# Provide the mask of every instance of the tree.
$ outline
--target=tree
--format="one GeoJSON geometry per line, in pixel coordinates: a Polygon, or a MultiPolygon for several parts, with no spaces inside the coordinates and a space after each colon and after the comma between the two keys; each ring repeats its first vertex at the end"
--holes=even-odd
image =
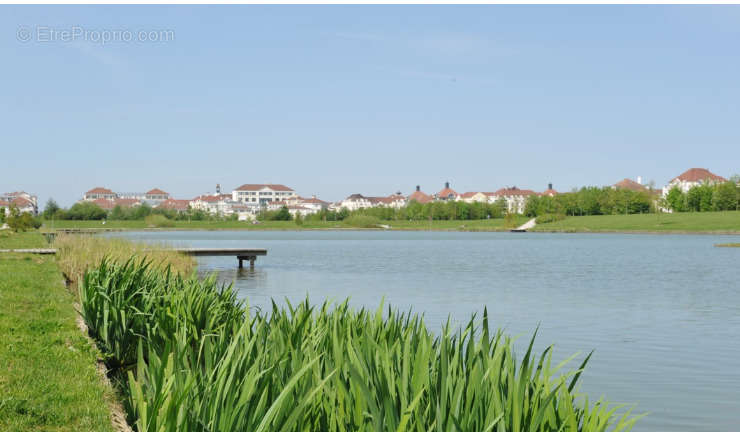
{"type": "Polygon", "coordinates": [[[288,206],[282,206],[280,210],[277,213],[274,218],[274,220],[283,221],[288,221],[292,219],[292,217],[287,207],[288,206]]]}
{"type": "Polygon", "coordinates": [[[61,209],[53,198],[49,198],[46,204],[44,209],[43,214],[44,219],[48,220],[53,219],[56,215],[61,209]]]}
{"type": "Polygon", "coordinates": [[[685,201],[686,201],[684,193],[677,187],[671,188],[666,197],[666,200],[671,210],[678,212],[685,211],[685,201]]]}
{"type": "Polygon", "coordinates": [[[9,228],[16,232],[23,231],[30,229],[36,229],[41,226],[41,222],[33,217],[30,213],[21,213],[17,207],[11,204],[10,211],[10,215],[6,218],[9,228]]]}
{"type": "Polygon", "coordinates": [[[737,187],[735,183],[730,182],[726,182],[717,186],[714,191],[712,199],[713,209],[718,211],[731,210],[735,210],[737,207],[737,187]]]}

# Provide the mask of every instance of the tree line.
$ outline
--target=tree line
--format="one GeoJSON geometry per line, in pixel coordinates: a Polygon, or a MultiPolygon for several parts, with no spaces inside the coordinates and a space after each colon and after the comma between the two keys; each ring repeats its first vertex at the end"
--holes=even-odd
{"type": "Polygon", "coordinates": [[[703,184],[694,187],[685,192],[677,187],[672,188],[667,194],[661,206],[676,212],[700,212],[717,211],[738,210],[740,207],[740,184],[738,184],[738,179],[736,175],[731,181],[718,184],[703,184]]]}

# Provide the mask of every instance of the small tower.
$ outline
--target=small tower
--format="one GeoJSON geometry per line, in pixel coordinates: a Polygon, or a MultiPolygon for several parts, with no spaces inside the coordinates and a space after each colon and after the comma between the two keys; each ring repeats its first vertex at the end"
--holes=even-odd
{"type": "Polygon", "coordinates": [[[220,184],[217,184],[216,187],[216,195],[220,195],[221,193],[221,188],[220,184]]]}

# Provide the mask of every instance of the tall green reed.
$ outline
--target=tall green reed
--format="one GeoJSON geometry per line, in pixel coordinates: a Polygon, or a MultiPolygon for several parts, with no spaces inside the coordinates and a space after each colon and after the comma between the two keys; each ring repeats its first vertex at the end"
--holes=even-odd
{"type": "Polygon", "coordinates": [[[346,304],[313,306],[307,301],[279,308],[274,302],[269,313],[254,312],[238,302],[231,287],[220,286],[212,279],[187,279],[151,268],[147,262],[133,260],[120,264],[103,261],[98,268],[86,274],[80,288],[83,316],[102,349],[109,355],[109,365],[126,377],[125,397],[131,420],[138,431],[467,431],[619,431],[631,429],[638,418],[628,410],[602,400],[592,403],[578,391],[578,380],[590,356],[576,370],[564,371],[567,362],[552,366],[552,347],[537,355],[533,351],[534,335],[521,362],[515,357],[512,338],[490,329],[487,310],[480,321],[473,316],[465,326],[455,330],[447,323],[439,336],[428,330],[421,316],[381,307],[374,311],[352,309],[346,304]]]}

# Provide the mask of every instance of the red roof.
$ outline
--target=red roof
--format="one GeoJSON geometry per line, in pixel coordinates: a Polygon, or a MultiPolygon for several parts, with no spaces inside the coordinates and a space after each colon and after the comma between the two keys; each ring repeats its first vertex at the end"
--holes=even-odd
{"type": "Polygon", "coordinates": [[[197,200],[208,202],[217,202],[225,200],[228,200],[232,198],[232,196],[227,194],[222,194],[220,195],[202,195],[195,198],[191,201],[199,201],[197,200]]]}
{"type": "Polygon", "coordinates": [[[466,192],[460,195],[460,197],[464,199],[469,198],[471,198],[481,192],[466,192]]]}
{"type": "Polygon", "coordinates": [[[115,205],[113,200],[104,199],[100,198],[102,199],[97,199],[92,201],[92,203],[105,210],[109,210],[114,209],[115,205]]]}
{"type": "Polygon", "coordinates": [[[188,200],[167,199],[159,204],[157,207],[160,208],[166,209],[183,211],[188,209],[190,201],[188,200]]]}
{"type": "Polygon", "coordinates": [[[292,191],[294,190],[284,185],[276,184],[244,184],[235,190],[242,191],[257,191],[265,188],[269,188],[275,191],[292,191]]]}
{"type": "Polygon", "coordinates": [[[101,187],[96,187],[86,192],[86,194],[107,194],[112,195],[115,193],[108,189],[101,187]]]}
{"type": "Polygon", "coordinates": [[[630,179],[625,178],[621,181],[615,184],[614,187],[618,189],[627,189],[635,191],[645,191],[647,188],[639,183],[636,182],[630,179]]]}
{"type": "Polygon", "coordinates": [[[9,202],[0,200],[0,207],[9,207],[10,205],[10,203],[9,202]]]}
{"type": "Polygon", "coordinates": [[[155,188],[151,190],[147,192],[146,191],[146,195],[169,195],[168,193],[157,188],[155,188]]]}
{"type": "Polygon", "coordinates": [[[441,198],[445,198],[445,199],[451,196],[456,197],[459,195],[457,192],[452,189],[448,187],[446,187],[438,192],[436,195],[441,198]]]}
{"type": "Polygon", "coordinates": [[[11,202],[11,204],[19,208],[30,206],[33,206],[33,203],[27,199],[26,199],[22,197],[15,197],[11,202]]]}
{"type": "Polygon", "coordinates": [[[415,201],[422,204],[427,203],[433,200],[434,199],[430,196],[418,190],[408,196],[408,201],[415,201]]]}
{"type": "Polygon", "coordinates": [[[309,198],[303,198],[299,197],[298,200],[302,203],[326,205],[330,204],[315,197],[309,198]]]}
{"type": "Polygon", "coordinates": [[[516,187],[511,187],[509,188],[502,188],[495,192],[495,195],[500,196],[526,196],[536,194],[533,190],[523,190],[516,187]]]}
{"type": "Polygon", "coordinates": [[[704,168],[691,168],[677,177],[671,181],[680,180],[690,182],[713,181],[726,182],[724,181],[728,181],[724,178],[715,174],[704,168]]]}

